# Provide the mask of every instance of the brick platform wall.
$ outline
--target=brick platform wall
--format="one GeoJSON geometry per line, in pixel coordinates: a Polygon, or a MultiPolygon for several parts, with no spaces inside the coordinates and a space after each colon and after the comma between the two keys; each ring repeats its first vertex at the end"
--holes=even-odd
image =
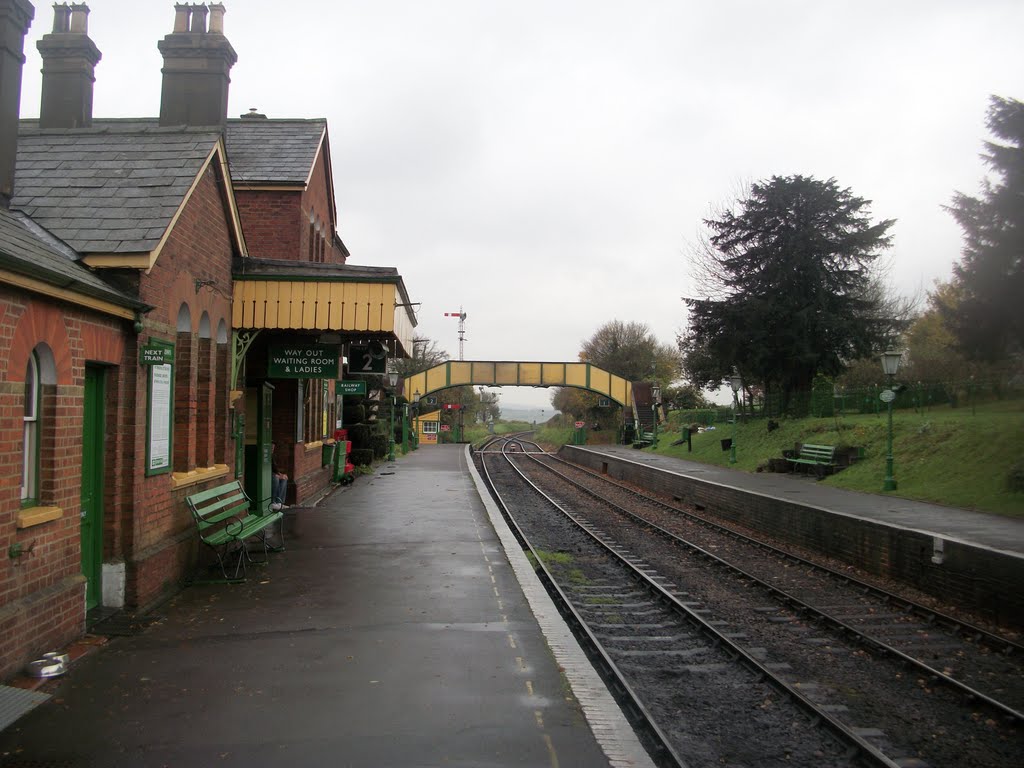
{"type": "Polygon", "coordinates": [[[974,610],[1005,626],[1024,629],[1024,595],[1019,588],[1024,581],[1024,559],[975,547],[956,541],[944,540],[942,554],[933,561],[935,542],[932,536],[918,531],[902,529],[714,483],[681,476],[565,445],[559,454],[571,461],[685,504],[857,567],[869,573],[907,583],[931,595],[974,610]]]}

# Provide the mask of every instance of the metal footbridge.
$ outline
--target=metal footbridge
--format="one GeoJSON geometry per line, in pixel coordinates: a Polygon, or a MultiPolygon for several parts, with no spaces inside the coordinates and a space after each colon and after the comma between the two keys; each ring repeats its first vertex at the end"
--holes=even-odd
{"type": "Polygon", "coordinates": [[[573,387],[596,393],[627,409],[632,407],[632,382],[589,363],[490,361],[448,361],[404,379],[404,396],[412,400],[415,392],[422,396],[448,388],[468,385],[493,387],[508,386],[556,387],[573,387]]]}

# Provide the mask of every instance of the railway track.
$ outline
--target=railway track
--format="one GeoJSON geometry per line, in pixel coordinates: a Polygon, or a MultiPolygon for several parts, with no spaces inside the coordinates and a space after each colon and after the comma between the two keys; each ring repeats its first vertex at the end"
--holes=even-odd
{"type": "Polygon", "coordinates": [[[726,728],[745,730],[747,721],[760,724],[744,741],[761,754],[749,764],[777,764],[840,765],[1016,765],[1020,763],[1020,650],[1014,643],[840,575],[684,515],[683,511],[605,478],[536,451],[519,450],[503,460],[497,452],[484,454],[483,463],[494,474],[499,496],[513,497],[510,513],[605,651],[622,668],[652,712],[671,742],[676,738],[691,764],[731,762],[740,745],[723,739],[722,712],[740,712],[745,719],[726,728]],[[664,689],[671,679],[716,700],[725,688],[739,697],[699,708],[664,689]],[[551,497],[540,510],[538,490],[522,491],[526,475],[551,497]],[[725,659],[691,664],[711,651],[691,644],[697,637],[725,659]],[[751,680],[722,682],[720,675],[733,676],[738,663],[751,680]],[[620,565],[597,564],[597,549],[620,565]],[[612,579],[604,571],[629,568],[629,575],[612,579]],[[811,729],[795,728],[795,722],[818,724],[811,729]],[[778,718],[782,721],[765,728],[764,718],[778,718]],[[714,759],[714,742],[725,750],[714,759]],[[512,461],[522,474],[511,474],[512,461]]]}

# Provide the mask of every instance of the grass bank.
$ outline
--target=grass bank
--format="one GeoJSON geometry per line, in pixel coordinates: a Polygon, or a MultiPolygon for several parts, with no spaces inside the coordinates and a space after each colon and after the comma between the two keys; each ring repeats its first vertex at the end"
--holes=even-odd
{"type": "MultiPolygon", "coordinates": [[[[898,488],[891,495],[1024,518],[1024,401],[1016,400],[978,405],[976,409],[939,407],[919,411],[895,411],[893,421],[893,455],[898,488]]],[[[759,419],[736,425],[737,462],[733,468],[752,472],[764,468],[771,457],[781,457],[784,449],[793,448],[797,442],[862,447],[864,458],[852,466],[821,481],[829,486],[881,494],[887,449],[887,414],[878,414],[778,420],[778,428],[769,433],[766,420],[759,419]]],[[[669,456],[729,467],[729,452],[722,449],[720,440],[733,437],[733,424],[719,424],[715,430],[693,435],[691,454],[685,445],[669,445],[680,437],[680,431],[661,432],[658,448],[645,449],[669,456]]]]}

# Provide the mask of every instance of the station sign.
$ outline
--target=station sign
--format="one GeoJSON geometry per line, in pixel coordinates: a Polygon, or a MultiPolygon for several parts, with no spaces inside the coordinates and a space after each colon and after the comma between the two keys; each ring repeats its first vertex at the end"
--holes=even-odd
{"type": "Polygon", "coordinates": [[[450,403],[442,405],[442,410],[448,411],[457,410],[462,410],[464,406],[460,404],[453,404],[450,403]]]}
{"type": "Polygon", "coordinates": [[[575,421],[574,424],[575,424],[575,428],[579,429],[584,427],[586,422],[582,421],[575,421]]]}
{"type": "Polygon", "coordinates": [[[882,391],[879,395],[880,400],[885,403],[890,403],[896,399],[896,395],[894,391],[890,389],[887,389],[882,391]]]}
{"type": "Polygon", "coordinates": [[[317,379],[338,379],[340,372],[339,362],[341,354],[340,345],[302,344],[294,345],[277,345],[269,347],[268,378],[317,379]]]}
{"type": "Polygon", "coordinates": [[[174,351],[173,347],[165,346],[147,345],[140,348],[140,357],[139,361],[141,365],[157,365],[172,364],[174,361],[174,351]]]}
{"type": "Polygon", "coordinates": [[[363,379],[358,381],[340,381],[336,382],[336,394],[344,396],[359,395],[366,395],[366,383],[363,379]]]}
{"type": "Polygon", "coordinates": [[[440,430],[444,432],[448,432],[451,430],[451,426],[447,424],[444,424],[440,425],[440,430]]]}
{"type": "Polygon", "coordinates": [[[350,344],[348,355],[348,370],[350,374],[360,375],[383,374],[387,372],[387,348],[381,342],[372,342],[364,345],[350,344]]]}

